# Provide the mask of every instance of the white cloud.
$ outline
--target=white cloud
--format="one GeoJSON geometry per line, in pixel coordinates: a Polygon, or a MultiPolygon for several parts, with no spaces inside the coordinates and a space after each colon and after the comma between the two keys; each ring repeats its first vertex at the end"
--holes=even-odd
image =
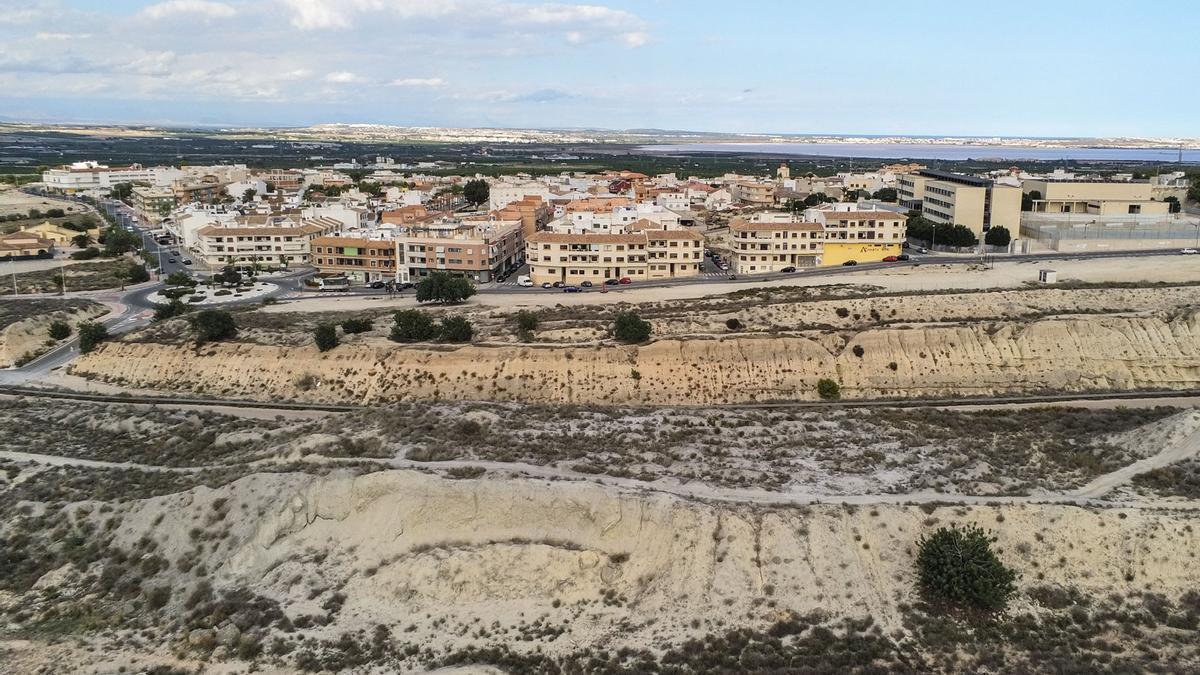
{"type": "Polygon", "coordinates": [[[183,15],[192,15],[207,19],[220,19],[233,17],[237,14],[237,10],[228,4],[206,0],[169,0],[145,7],[138,15],[153,20],[157,20],[175,17],[183,15]]]}
{"type": "Polygon", "coordinates": [[[363,78],[354,73],[346,71],[338,71],[326,74],[323,79],[326,82],[337,84],[349,84],[362,82],[363,78]]]}
{"type": "Polygon", "coordinates": [[[621,40],[627,47],[636,48],[643,46],[648,42],[649,36],[647,33],[639,31],[635,31],[633,32],[628,32],[621,35],[621,40]]]}
{"type": "Polygon", "coordinates": [[[442,78],[406,78],[396,79],[390,82],[390,86],[399,87],[440,87],[446,84],[442,78]]]}
{"type": "Polygon", "coordinates": [[[41,41],[58,41],[82,39],[86,39],[91,37],[91,33],[77,33],[55,32],[39,32],[35,34],[35,39],[41,41]]]}
{"type": "Polygon", "coordinates": [[[583,40],[583,34],[578,31],[569,31],[565,33],[565,38],[568,43],[573,44],[580,44],[583,40]]]}

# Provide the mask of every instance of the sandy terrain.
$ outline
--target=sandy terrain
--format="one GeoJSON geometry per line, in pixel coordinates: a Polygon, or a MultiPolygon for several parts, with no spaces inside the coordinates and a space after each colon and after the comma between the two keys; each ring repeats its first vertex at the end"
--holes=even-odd
{"type": "Polygon", "coordinates": [[[51,208],[61,208],[66,212],[85,212],[86,207],[70,200],[36,196],[24,193],[11,186],[0,187],[0,216],[8,215],[12,213],[26,213],[31,209],[37,209],[43,212],[51,208]]]}
{"type": "Polygon", "coordinates": [[[0,319],[7,314],[3,310],[21,307],[20,316],[29,316],[0,327],[0,367],[6,367],[30,358],[51,348],[47,331],[52,322],[62,320],[71,325],[74,331],[80,322],[91,320],[108,313],[111,308],[98,303],[74,300],[6,300],[7,306],[0,309],[0,319]],[[62,309],[63,304],[70,304],[69,309],[62,309]]]}

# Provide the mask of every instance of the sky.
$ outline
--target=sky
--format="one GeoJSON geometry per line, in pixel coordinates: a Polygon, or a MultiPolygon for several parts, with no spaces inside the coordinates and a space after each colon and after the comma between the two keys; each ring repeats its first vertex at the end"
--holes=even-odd
{"type": "Polygon", "coordinates": [[[0,0],[0,120],[239,126],[298,126],[332,122],[459,127],[662,129],[749,133],[873,134],[1079,137],[1105,136],[1200,137],[1200,52],[1192,33],[1200,21],[1200,1],[1052,0],[991,3],[932,0],[841,3],[794,0],[653,0],[583,3],[504,0],[0,0]]]}

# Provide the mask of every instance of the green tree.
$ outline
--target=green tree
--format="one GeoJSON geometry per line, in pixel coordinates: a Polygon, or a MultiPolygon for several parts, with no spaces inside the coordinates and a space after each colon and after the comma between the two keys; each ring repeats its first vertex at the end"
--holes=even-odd
{"type": "Polygon", "coordinates": [[[257,194],[257,190],[253,188],[248,188],[243,192],[242,197],[242,202],[248,202],[252,201],[257,194]]]}
{"type": "Polygon", "coordinates": [[[876,200],[893,203],[898,201],[898,191],[894,188],[883,188],[872,194],[872,198],[876,200]]]}
{"type": "Polygon", "coordinates": [[[1187,200],[1194,202],[1200,202],[1200,177],[1195,177],[1193,180],[1193,184],[1189,189],[1186,196],[1187,200]]]}
{"type": "Polygon", "coordinates": [[[242,279],[242,275],[231,265],[223,268],[220,272],[216,273],[212,276],[212,280],[216,283],[232,285],[236,285],[240,283],[242,279]]]}
{"type": "Polygon", "coordinates": [[[987,231],[985,235],[985,243],[992,246],[1004,247],[1009,245],[1011,238],[1009,230],[1002,226],[994,226],[987,231]]]}
{"type": "Polygon", "coordinates": [[[112,276],[117,280],[120,285],[121,290],[124,290],[125,282],[130,278],[130,267],[119,266],[111,272],[112,276]]]}
{"type": "Polygon", "coordinates": [[[832,379],[822,378],[817,382],[817,392],[820,398],[824,400],[840,400],[840,385],[832,379]]]}
{"type": "Polygon", "coordinates": [[[56,320],[51,323],[48,328],[48,335],[50,339],[57,341],[63,340],[69,337],[73,331],[70,326],[66,321],[56,320]]]}
{"type": "Polygon", "coordinates": [[[461,303],[476,293],[474,285],[470,280],[463,277],[454,276],[444,272],[434,272],[417,283],[416,298],[418,302],[436,302],[442,304],[454,304],[461,303]]]}
{"type": "Polygon", "coordinates": [[[390,339],[397,342],[409,342],[428,341],[434,339],[437,334],[437,329],[431,317],[427,314],[418,310],[402,310],[394,314],[394,324],[390,333],[390,339]]]}
{"type": "Polygon", "coordinates": [[[104,247],[105,256],[114,257],[136,250],[139,246],[140,242],[139,237],[135,234],[118,227],[114,226],[109,228],[102,233],[100,242],[104,247]]]}
{"type": "Polygon", "coordinates": [[[85,249],[89,247],[94,241],[93,237],[85,232],[76,235],[71,238],[71,242],[76,248],[85,249]]]}
{"type": "Polygon", "coordinates": [[[129,282],[134,284],[146,282],[150,280],[150,276],[149,272],[143,264],[134,264],[129,268],[128,277],[129,282]]]}
{"type": "Polygon", "coordinates": [[[102,323],[89,322],[85,322],[78,325],[79,343],[79,348],[81,353],[89,353],[99,344],[108,338],[107,328],[102,323]]]}
{"type": "Polygon", "coordinates": [[[1032,211],[1034,201],[1042,200],[1042,194],[1037,190],[1033,190],[1028,193],[1023,193],[1022,197],[1021,206],[1021,211],[1032,211]]]}
{"type": "Polygon", "coordinates": [[[235,336],[237,332],[237,327],[233,317],[229,312],[215,309],[207,309],[199,312],[190,317],[190,323],[196,334],[197,342],[202,343],[229,339],[235,336]]]}
{"type": "Polygon", "coordinates": [[[615,339],[629,343],[637,343],[647,341],[651,334],[651,325],[632,311],[621,311],[615,318],[613,331],[615,339]]]}
{"type": "Polygon", "coordinates": [[[442,319],[438,330],[440,339],[446,342],[470,342],[474,334],[472,324],[466,318],[459,316],[449,316],[442,319]]]}
{"type": "Polygon", "coordinates": [[[932,598],[957,606],[991,611],[1003,609],[1015,590],[1016,573],[1002,563],[991,549],[992,540],[985,531],[973,524],[961,528],[957,526],[939,528],[932,536],[920,538],[917,561],[918,581],[920,588],[932,598]]]}
{"type": "Polygon", "coordinates": [[[466,182],[463,188],[462,194],[467,201],[475,205],[479,205],[488,201],[490,196],[490,189],[488,183],[482,179],[474,179],[466,182]]]}
{"type": "Polygon", "coordinates": [[[125,200],[131,196],[133,187],[132,183],[128,182],[123,182],[112,186],[109,192],[109,197],[114,199],[125,200]]]}
{"type": "Polygon", "coordinates": [[[537,328],[540,322],[539,316],[534,312],[527,310],[520,310],[513,316],[513,320],[516,326],[518,338],[524,342],[532,341],[533,337],[533,333],[537,328]]]}
{"type": "Polygon", "coordinates": [[[324,352],[328,351],[334,348],[338,345],[338,338],[335,326],[331,324],[319,324],[314,331],[314,341],[319,351],[324,352]]]}
{"type": "Polygon", "coordinates": [[[1170,213],[1178,213],[1182,211],[1182,205],[1177,197],[1172,195],[1165,198],[1164,201],[1168,203],[1170,213]]]}

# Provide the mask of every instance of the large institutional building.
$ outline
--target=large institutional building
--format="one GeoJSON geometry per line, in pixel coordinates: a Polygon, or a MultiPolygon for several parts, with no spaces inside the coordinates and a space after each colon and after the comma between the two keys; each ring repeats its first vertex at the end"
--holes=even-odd
{"type": "Polygon", "coordinates": [[[994,226],[1006,227],[1012,233],[1018,232],[1021,220],[1021,188],[1000,184],[991,180],[949,172],[925,169],[912,174],[903,174],[898,177],[898,194],[901,205],[920,212],[925,218],[936,223],[962,225],[972,230],[980,240],[988,229],[994,226]]]}

